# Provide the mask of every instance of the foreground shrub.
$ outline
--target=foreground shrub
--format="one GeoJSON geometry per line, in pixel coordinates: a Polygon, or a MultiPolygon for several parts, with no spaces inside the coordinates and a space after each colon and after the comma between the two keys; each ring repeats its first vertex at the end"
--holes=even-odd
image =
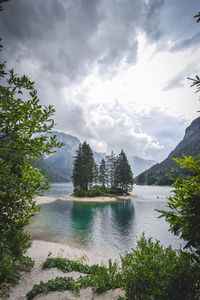
{"type": "Polygon", "coordinates": [[[48,258],[43,264],[42,268],[44,269],[51,268],[55,268],[59,269],[64,272],[70,272],[74,271],[87,274],[97,273],[96,272],[100,269],[104,267],[97,265],[88,266],[90,265],[83,264],[78,261],[74,261],[64,258],[58,257],[56,258],[48,258]]]}
{"type": "Polygon", "coordinates": [[[193,262],[191,254],[185,252],[172,250],[172,247],[165,248],[160,245],[159,241],[153,242],[151,238],[147,239],[143,236],[138,242],[136,249],[132,249],[132,253],[128,253],[123,257],[121,257],[122,265],[122,277],[123,287],[126,292],[127,299],[143,299],[174,300],[199,299],[200,287],[200,270],[199,265],[193,262]]]}
{"type": "Polygon", "coordinates": [[[26,298],[27,296],[27,300],[31,300],[32,299],[37,295],[43,293],[47,293],[51,291],[58,291],[71,290],[75,293],[78,294],[80,289],[80,284],[74,280],[70,277],[57,277],[57,278],[50,280],[46,283],[45,283],[41,281],[40,284],[38,284],[34,285],[32,290],[31,291],[27,293],[26,298]]]}
{"type": "Polygon", "coordinates": [[[120,287],[122,285],[122,281],[121,273],[119,273],[119,268],[117,263],[115,260],[112,264],[112,262],[110,258],[108,268],[107,268],[104,266],[98,269],[96,273],[93,274],[93,276],[91,276],[91,285],[93,286],[93,290],[98,293],[101,293],[111,289],[115,289],[120,287]]]}
{"type": "Polygon", "coordinates": [[[34,264],[34,262],[31,258],[24,256],[18,257],[18,259],[14,261],[13,262],[13,257],[7,254],[4,254],[0,260],[0,297],[6,297],[8,296],[9,288],[17,284],[20,278],[20,271],[31,271],[32,268],[34,264]]]}
{"type": "Polygon", "coordinates": [[[121,275],[119,272],[118,264],[109,260],[109,264],[108,268],[105,266],[94,265],[90,266],[81,263],[77,261],[71,261],[65,258],[61,258],[49,258],[44,262],[43,267],[44,269],[49,268],[57,268],[65,272],[70,272],[75,271],[87,274],[86,276],[81,276],[76,280],[70,277],[58,277],[45,283],[41,281],[40,284],[34,285],[32,290],[28,292],[26,296],[28,300],[32,299],[37,295],[43,293],[47,293],[51,291],[59,291],[70,290],[77,295],[79,294],[81,288],[85,288],[91,286],[94,291],[98,293],[104,292],[110,289],[116,289],[122,285],[121,280],[121,275]]]}

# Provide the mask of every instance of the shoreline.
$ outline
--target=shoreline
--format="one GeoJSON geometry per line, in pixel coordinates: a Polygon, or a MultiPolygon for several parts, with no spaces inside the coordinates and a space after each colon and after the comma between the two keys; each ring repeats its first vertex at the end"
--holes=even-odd
{"type": "Polygon", "coordinates": [[[136,195],[118,196],[112,196],[104,197],[106,196],[94,197],[76,197],[71,195],[68,195],[64,196],[57,196],[53,197],[47,196],[39,196],[34,199],[34,200],[36,203],[36,205],[48,204],[49,203],[54,202],[57,200],[67,201],[80,202],[101,202],[103,203],[108,202],[112,202],[121,201],[130,200],[137,197],[136,195]]]}
{"type": "MultiPolygon", "coordinates": [[[[97,264],[101,265],[102,263],[108,266],[108,261],[111,257],[112,260],[120,260],[116,255],[106,255],[94,250],[84,250],[70,246],[58,243],[45,241],[41,240],[33,240],[32,246],[27,251],[26,255],[32,258],[36,262],[31,272],[21,272],[21,278],[18,284],[10,289],[9,300],[26,300],[26,295],[33,287],[33,285],[41,283],[40,281],[46,282],[51,279],[58,277],[73,277],[75,280],[82,274],[78,272],[71,272],[65,273],[55,268],[46,269],[42,269],[42,265],[48,257],[60,257],[67,258],[71,260],[78,260],[86,264],[90,265],[97,264]]],[[[88,300],[96,299],[101,300],[116,300],[120,296],[124,296],[124,292],[120,289],[110,290],[101,294],[95,294],[90,287],[85,289],[81,289],[79,297],[75,296],[71,291],[53,292],[49,292],[48,294],[43,294],[39,295],[34,299],[47,300],[61,300],[66,299],[77,300],[81,299],[88,300]]]]}

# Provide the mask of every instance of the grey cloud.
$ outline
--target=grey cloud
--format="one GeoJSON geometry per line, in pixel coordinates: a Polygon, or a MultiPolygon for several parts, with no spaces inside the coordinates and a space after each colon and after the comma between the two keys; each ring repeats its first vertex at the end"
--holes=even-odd
{"type": "MultiPolygon", "coordinates": [[[[171,79],[167,82],[165,84],[163,91],[167,91],[178,88],[183,87],[186,81],[187,81],[187,77],[190,77],[191,74],[194,74],[199,71],[198,70],[195,62],[193,62],[188,65],[182,70],[178,73],[171,79]]],[[[192,75],[191,77],[193,77],[192,75]]]]}
{"type": "Polygon", "coordinates": [[[199,10],[199,0],[189,0],[191,1],[183,0],[167,0],[160,11],[158,17],[159,21],[160,35],[157,41],[157,50],[163,51],[173,51],[173,48],[169,42],[172,42],[175,46],[181,45],[183,41],[187,41],[191,40],[190,43],[190,47],[194,42],[194,46],[197,42],[196,40],[198,35],[199,29],[199,24],[197,24],[193,17],[199,10]],[[194,36],[194,40],[190,38],[194,36]]]}
{"type": "Polygon", "coordinates": [[[176,44],[171,48],[171,52],[174,52],[184,50],[190,47],[193,47],[200,43],[200,32],[198,32],[191,37],[192,38],[185,39],[181,41],[176,44]]]}
{"type": "Polygon", "coordinates": [[[53,0],[44,1],[40,0],[31,1],[21,0],[10,0],[1,14],[0,25],[1,30],[0,34],[4,39],[5,55],[7,59],[14,56],[19,63],[25,58],[35,61],[40,65],[40,69],[44,72],[63,74],[73,81],[78,80],[89,73],[94,65],[99,66],[100,72],[109,72],[116,68],[123,58],[129,63],[135,63],[137,56],[137,50],[138,46],[137,37],[138,30],[146,30],[149,36],[153,34],[153,29],[157,19],[158,11],[161,7],[164,1],[162,0],[154,0],[145,5],[146,1],[136,0],[117,1],[79,0],[75,1],[53,0]],[[146,25],[149,22],[151,29],[146,25]]]}
{"type": "Polygon", "coordinates": [[[160,25],[160,12],[165,2],[165,0],[152,0],[147,2],[145,6],[145,16],[143,20],[144,20],[144,26],[147,38],[150,40],[157,41],[160,37],[162,35],[162,31],[160,25]]]}
{"type": "Polygon", "coordinates": [[[167,157],[170,152],[172,151],[182,138],[183,138],[186,127],[189,125],[187,121],[183,118],[178,118],[171,116],[164,111],[159,109],[155,109],[146,114],[145,113],[141,119],[141,127],[144,132],[149,135],[154,137],[155,140],[161,142],[159,143],[163,146],[162,153],[157,153],[159,152],[158,150],[156,155],[158,156],[158,157],[163,159],[167,157]]]}
{"type": "Polygon", "coordinates": [[[154,109],[148,113],[140,112],[141,113],[136,113],[133,108],[124,105],[117,100],[113,105],[94,107],[94,111],[99,115],[98,120],[92,125],[95,135],[90,139],[94,145],[101,141],[105,144],[107,152],[113,150],[117,153],[123,148],[129,156],[134,155],[150,159],[155,159],[159,162],[168,156],[168,155],[183,137],[186,126],[187,125],[185,120],[176,118],[159,109],[154,109]]]}
{"type": "Polygon", "coordinates": [[[56,128],[60,130],[65,131],[73,135],[77,136],[80,140],[85,139],[90,139],[94,137],[94,134],[91,127],[87,125],[87,118],[83,108],[80,106],[76,104],[72,105],[66,105],[62,104],[64,105],[60,107],[56,110],[56,120],[57,124],[56,128]]]}

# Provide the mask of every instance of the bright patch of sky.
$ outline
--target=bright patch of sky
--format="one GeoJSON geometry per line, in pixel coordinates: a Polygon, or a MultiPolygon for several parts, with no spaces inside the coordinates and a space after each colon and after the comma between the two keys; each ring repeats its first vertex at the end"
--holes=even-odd
{"type": "Polygon", "coordinates": [[[96,151],[107,152],[113,151],[118,152],[123,148],[128,155],[134,155],[159,161],[165,158],[183,137],[185,129],[193,119],[199,116],[199,105],[198,96],[190,86],[190,82],[186,77],[194,77],[200,71],[200,54],[198,50],[200,43],[200,25],[196,23],[193,17],[199,10],[199,0],[167,0],[126,0],[122,1],[92,0],[49,0],[48,2],[40,0],[29,2],[25,0],[11,0],[3,4],[5,10],[1,13],[0,26],[1,30],[0,34],[3,38],[4,50],[3,55],[9,67],[14,67],[17,74],[26,74],[35,81],[42,104],[54,104],[56,111],[55,119],[57,129],[76,136],[82,141],[87,140],[96,151]]]}

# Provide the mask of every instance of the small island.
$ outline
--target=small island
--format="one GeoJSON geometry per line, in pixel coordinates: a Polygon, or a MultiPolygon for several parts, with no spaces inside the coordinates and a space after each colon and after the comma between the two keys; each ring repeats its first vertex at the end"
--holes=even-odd
{"type": "Polygon", "coordinates": [[[74,189],[73,196],[82,198],[99,197],[108,197],[115,198],[121,197],[126,199],[126,196],[130,196],[129,192],[133,190],[133,174],[125,152],[122,149],[118,156],[115,155],[113,151],[108,155],[104,159],[103,157],[99,166],[98,166],[94,159],[92,150],[88,144],[85,141],[83,144],[79,144],[79,147],[74,158],[74,165],[72,178],[74,189]]]}

